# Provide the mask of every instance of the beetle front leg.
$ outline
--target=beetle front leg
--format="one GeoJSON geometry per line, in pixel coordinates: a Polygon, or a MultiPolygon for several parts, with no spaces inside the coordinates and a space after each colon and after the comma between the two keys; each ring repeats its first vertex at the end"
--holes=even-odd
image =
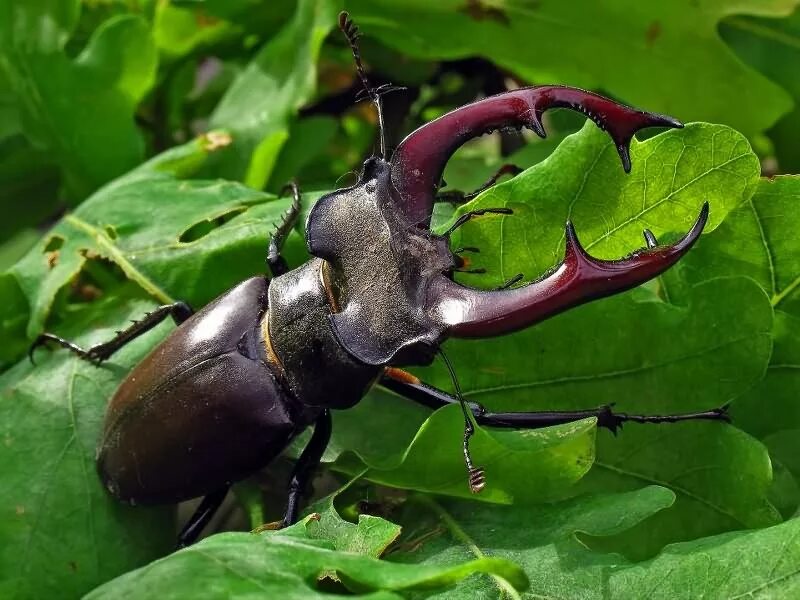
{"type": "MultiPolygon", "coordinates": [[[[518,429],[535,429],[572,422],[591,417],[597,418],[597,426],[607,429],[615,434],[626,423],[654,424],[671,423],[693,420],[704,420],[730,422],[727,405],[706,411],[663,415],[638,415],[619,412],[614,412],[612,406],[607,405],[592,409],[573,411],[545,411],[492,413],[479,404],[468,403],[477,423],[491,427],[518,429]]],[[[445,392],[424,383],[414,376],[402,370],[391,368],[385,371],[379,382],[384,387],[404,397],[433,409],[459,403],[457,398],[445,392]]]]}
{"type": "Polygon", "coordinates": [[[267,261],[270,271],[274,278],[289,271],[287,263],[281,254],[281,251],[288,235],[296,223],[299,215],[301,204],[301,197],[299,189],[296,183],[292,181],[284,187],[284,191],[291,190],[293,200],[288,210],[283,216],[280,224],[276,227],[275,232],[271,235],[268,247],[267,261]]]}
{"type": "Polygon", "coordinates": [[[194,311],[187,303],[179,301],[172,304],[164,305],[147,314],[140,321],[134,321],[132,325],[124,330],[118,331],[113,339],[107,342],[95,345],[88,349],[84,349],[70,341],[51,333],[43,333],[39,335],[29,348],[29,359],[33,362],[34,351],[48,342],[54,342],[76,354],[79,358],[95,363],[99,363],[107,359],[115,352],[130,342],[158,325],[168,316],[172,317],[176,325],[180,325],[192,315],[194,311]]]}

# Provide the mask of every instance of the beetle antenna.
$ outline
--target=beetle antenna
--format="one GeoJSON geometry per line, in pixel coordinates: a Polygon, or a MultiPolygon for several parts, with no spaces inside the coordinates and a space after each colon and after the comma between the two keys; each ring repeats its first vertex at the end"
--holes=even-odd
{"type": "Polygon", "coordinates": [[[385,136],[385,129],[381,95],[383,93],[397,89],[403,89],[385,85],[375,88],[371,86],[362,63],[358,42],[360,33],[358,28],[350,18],[349,14],[345,10],[339,13],[339,27],[344,34],[350,46],[355,63],[357,73],[362,83],[365,93],[369,96],[376,108],[377,114],[379,133],[381,157],[387,160],[387,152],[385,136]]]}
{"type": "Polygon", "coordinates": [[[453,367],[443,350],[440,347],[438,351],[441,356],[449,372],[454,385],[455,392],[464,416],[464,427],[463,450],[464,458],[468,473],[470,490],[474,493],[478,493],[482,491],[485,486],[485,472],[483,467],[475,467],[472,461],[469,445],[469,441],[475,431],[474,417],[468,408],[465,401],[453,367]]]}

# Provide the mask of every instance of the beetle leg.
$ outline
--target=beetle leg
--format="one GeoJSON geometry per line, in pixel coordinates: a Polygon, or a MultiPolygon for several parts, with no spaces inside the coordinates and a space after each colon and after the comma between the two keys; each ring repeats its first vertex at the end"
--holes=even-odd
{"type": "Polygon", "coordinates": [[[131,326],[118,332],[112,340],[84,349],[70,341],[50,333],[43,333],[39,335],[29,348],[29,357],[32,363],[35,349],[52,341],[71,351],[84,360],[98,364],[107,359],[115,352],[131,341],[150,330],[163,321],[167,316],[171,316],[176,324],[180,325],[193,314],[193,310],[187,303],[178,301],[172,304],[160,306],[152,312],[146,313],[145,317],[138,321],[134,321],[131,326]]]}
{"type": "Polygon", "coordinates": [[[291,191],[293,200],[288,210],[283,216],[281,222],[276,228],[269,241],[267,263],[274,278],[285,273],[289,270],[288,266],[285,260],[281,255],[281,250],[288,235],[293,228],[297,221],[301,206],[301,197],[299,189],[296,182],[292,181],[283,188],[281,194],[287,190],[291,191]]]}
{"type": "Polygon", "coordinates": [[[330,411],[326,409],[316,422],[313,434],[294,467],[289,484],[289,491],[286,510],[281,525],[285,527],[293,524],[297,521],[300,508],[300,503],[317,468],[330,439],[332,426],[330,411]]]}
{"type": "MultiPolygon", "coordinates": [[[[534,429],[572,422],[591,417],[597,418],[597,426],[607,429],[615,434],[626,423],[647,423],[652,424],[673,423],[692,420],[705,420],[730,422],[727,404],[707,411],[666,415],[636,415],[613,411],[613,406],[607,405],[592,409],[573,411],[555,411],[511,412],[494,413],[475,403],[467,403],[478,424],[499,428],[522,429],[534,429]]],[[[380,385],[404,397],[434,410],[446,406],[459,403],[457,398],[445,392],[424,383],[414,376],[398,369],[390,368],[385,371],[379,381],[380,385]]]]}
{"type": "Polygon", "coordinates": [[[523,279],[524,277],[523,273],[519,273],[513,277],[509,279],[503,284],[494,289],[494,291],[500,291],[505,290],[510,288],[523,279]]]}
{"type": "Polygon", "coordinates": [[[515,176],[522,172],[523,169],[513,164],[508,163],[501,166],[493,176],[489,178],[486,182],[474,191],[469,193],[465,193],[458,190],[452,190],[439,193],[435,198],[435,202],[446,202],[458,205],[469,202],[481,193],[496,184],[500,177],[507,174],[515,176]]]}
{"type": "Polygon", "coordinates": [[[207,525],[221,505],[231,487],[227,485],[204,497],[200,504],[181,531],[178,537],[177,549],[182,549],[194,543],[202,531],[207,525]]]}
{"type": "Polygon", "coordinates": [[[492,214],[513,215],[513,210],[504,206],[500,208],[494,208],[478,209],[467,212],[459,216],[453,224],[442,235],[442,237],[447,237],[454,231],[465,224],[467,222],[478,216],[482,216],[488,214],[492,214]]]}

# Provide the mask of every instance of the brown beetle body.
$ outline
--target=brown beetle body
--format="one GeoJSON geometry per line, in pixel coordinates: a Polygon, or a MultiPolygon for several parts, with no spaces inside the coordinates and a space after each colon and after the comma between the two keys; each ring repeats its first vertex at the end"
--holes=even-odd
{"type": "Polygon", "coordinates": [[[112,399],[107,410],[103,435],[98,449],[97,468],[108,490],[122,500],[138,504],[170,503],[196,497],[253,473],[281,452],[295,435],[311,422],[303,418],[305,410],[292,401],[263,357],[260,322],[266,306],[266,280],[261,277],[248,280],[228,292],[191,317],[158,346],[129,374],[112,399]]]}

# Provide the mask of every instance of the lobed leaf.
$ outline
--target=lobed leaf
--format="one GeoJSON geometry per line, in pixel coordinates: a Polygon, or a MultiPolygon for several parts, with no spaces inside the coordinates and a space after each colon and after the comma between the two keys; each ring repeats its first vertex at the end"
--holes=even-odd
{"type": "Polygon", "coordinates": [[[698,3],[688,0],[651,7],[634,0],[618,1],[612,4],[548,2],[537,3],[448,0],[433,3],[422,0],[348,0],[346,6],[364,31],[409,56],[432,59],[455,59],[476,55],[483,56],[530,83],[566,83],[590,89],[601,89],[636,106],[675,116],[683,120],[700,120],[726,123],[750,136],[771,126],[793,106],[788,93],[754,69],[743,64],[719,37],[718,24],[725,16],[746,14],[773,17],[789,15],[798,3],[794,0],[775,0],[746,4],[733,0],[698,3]]]}
{"type": "Polygon", "coordinates": [[[351,597],[375,599],[402,598],[396,592],[413,589],[433,589],[451,585],[476,572],[489,572],[507,581],[509,586],[521,590],[527,586],[527,579],[520,569],[506,560],[495,558],[484,558],[443,566],[417,566],[394,564],[357,554],[332,550],[329,545],[290,534],[280,533],[257,536],[250,534],[228,533],[214,536],[139,570],[127,574],[95,590],[86,598],[149,598],[156,594],[161,598],[183,598],[189,595],[201,595],[205,598],[227,598],[251,595],[291,599],[351,597]],[[333,593],[323,590],[317,580],[320,575],[333,570],[347,588],[333,593]]]}
{"type": "MultiPolygon", "coordinates": [[[[416,527],[391,559],[406,563],[443,566],[459,562],[469,555],[503,557],[522,565],[532,584],[525,598],[736,598],[741,597],[788,598],[797,593],[796,566],[800,557],[794,540],[800,530],[800,523],[797,519],[770,528],[749,532],[736,532],[669,546],[653,560],[634,564],[618,554],[596,552],[585,546],[606,536],[620,533],[670,505],[673,496],[667,489],[654,486],[622,494],[585,496],[555,505],[524,509],[513,507],[478,507],[466,503],[428,501],[417,506],[416,527]],[[430,513],[420,519],[419,507],[431,507],[430,513]]],[[[454,589],[430,596],[436,598],[495,598],[499,596],[497,583],[485,575],[476,575],[462,582],[454,589]]]]}

